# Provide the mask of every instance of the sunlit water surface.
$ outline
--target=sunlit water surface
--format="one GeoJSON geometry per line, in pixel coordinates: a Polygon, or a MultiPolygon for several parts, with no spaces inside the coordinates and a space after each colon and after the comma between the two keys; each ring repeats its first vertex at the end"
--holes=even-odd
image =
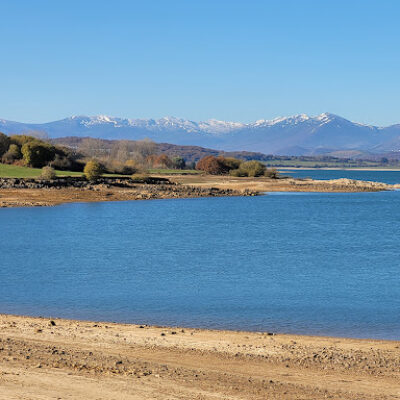
{"type": "Polygon", "coordinates": [[[88,319],[232,329],[261,330],[295,333],[400,339],[400,192],[350,194],[275,194],[252,198],[244,197],[71,204],[48,208],[0,209],[0,312],[88,319]]]}

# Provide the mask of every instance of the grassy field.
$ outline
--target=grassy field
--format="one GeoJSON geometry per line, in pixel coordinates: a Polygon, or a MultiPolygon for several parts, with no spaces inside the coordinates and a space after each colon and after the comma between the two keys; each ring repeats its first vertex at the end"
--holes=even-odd
{"type": "MultiPolygon", "coordinates": [[[[30,168],[12,165],[4,164],[0,164],[0,177],[19,178],[32,178],[39,177],[41,173],[41,169],[30,168]]],[[[200,173],[200,171],[192,170],[161,169],[160,169],[151,169],[148,173],[162,175],[183,174],[196,175],[200,173]]],[[[84,175],[80,172],[66,171],[56,171],[57,176],[80,176],[84,175]]],[[[117,177],[123,175],[109,174],[105,174],[105,176],[112,177],[117,177]]]]}
{"type": "MultiPolygon", "coordinates": [[[[0,177],[21,178],[31,178],[38,177],[41,173],[41,169],[30,168],[26,167],[16,166],[14,165],[0,164],[0,177]]],[[[56,171],[57,176],[80,176],[83,174],[79,172],[65,171],[56,171]]]]}

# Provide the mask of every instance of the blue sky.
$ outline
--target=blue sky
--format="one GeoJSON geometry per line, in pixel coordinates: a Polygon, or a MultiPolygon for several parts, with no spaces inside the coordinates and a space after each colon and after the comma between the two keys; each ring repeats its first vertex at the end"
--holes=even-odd
{"type": "Polygon", "coordinates": [[[169,115],[196,120],[213,118],[245,122],[301,113],[313,115],[328,111],[359,122],[386,125],[400,122],[400,0],[277,0],[273,1],[175,0],[110,1],[72,0],[0,0],[0,118],[28,122],[45,122],[79,114],[93,115],[102,114],[133,118],[156,118],[169,115]]]}

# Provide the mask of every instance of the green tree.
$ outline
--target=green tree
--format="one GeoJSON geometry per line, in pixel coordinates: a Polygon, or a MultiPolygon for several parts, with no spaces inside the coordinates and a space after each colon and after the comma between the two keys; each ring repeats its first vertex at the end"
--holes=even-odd
{"type": "Polygon", "coordinates": [[[11,164],[15,162],[16,160],[20,160],[22,158],[22,154],[19,146],[15,144],[10,144],[10,145],[7,152],[2,156],[2,162],[4,163],[11,164]]]}
{"type": "Polygon", "coordinates": [[[103,167],[98,161],[94,160],[91,160],[86,163],[84,170],[84,173],[86,177],[89,181],[93,181],[99,178],[103,173],[103,167]]]}
{"type": "Polygon", "coordinates": [[[41,142],[36,138],[31,136],[25,135],[12,135],[10,138],[11,143],[18,145],[20,147],[27,143],[36,141],[37,142],[41,142]]]}
{"type": "Polygon", "coordinates": [[[186,167],[186,163],[184,159],[182,157],[178,156],[172,158],[173,167],[176,169],[184,169],[186,167]]]}
{"type": "Polygon", "coordinates": [[[28,166],[36,168],[40,168],[44,166],[54,159],[55,155],[55,151],[54,147],[46,143],[38,141],[31,141],[33,142],[28,142],[23,145],[21,151],[25,162],[28,166]]]}
{"type": "Polygon", "coordinates": [[[8,136],[0,132],[0,157],[4,155],[2,154],[5,154],[9,148],[10,144],[10,140],[8,136]]]}
{"type": "Polygon", "coordinates": [[[242,161],[233,157],[223,157],[221,156],[217,158],[226,166],[226,169],[230,171],[231,170],[238,169],[240,166],[242,162],[242,161]]]}

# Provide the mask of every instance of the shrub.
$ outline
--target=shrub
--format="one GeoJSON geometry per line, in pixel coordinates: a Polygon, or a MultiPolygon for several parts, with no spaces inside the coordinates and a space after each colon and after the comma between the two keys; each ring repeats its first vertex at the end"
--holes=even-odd
{"type": "Polygon", "coordinates": [[[226,168],[221,159],[218,159],[217,157],[210,155],[211,156],[206,156],[199,160],[196,165],[196,169],[199,170],[206,172],[210,174],[217,175],[221,174],[226,173],[226,168]]]}
{"type": "Polygon", "coordinates": [[[245,175],[242,176],[255,177],[256,177],[264,175],[265,169],[265,165],[258,161],[254,160],[250,161],[249,161],[241,163],[239,170],[245,175]]]}
{"type": "Polygon", "coordinates": [[[147,183],[148,179],[149,179],[149,175],[145,173],[136,173],[131,176],[131,179],[136,183],[147,183]]]}
{"type": "Polygon", "coordinates": [[[234,169],[230,171],[230,175],[234,177],[240,177],[247,176],[245,172],[246,171],[243,171],[239,169],[234,169]]]}
{"type": "Polygon", "coordinates": [[[265,169],[264,176],[265,176],[272,179],[277,179],[279,176],[279,172],[276,168],[272,168],[270,169],[265,169]]]}
{"type": "Polygon", "coordinates": [[[54,147],[46,143],[37,141],[34,141],[25,143],[22,147],[21,151],[25,162],[29,167],[39,168],[44,166],[54,159],[55,155],[55,151],[54,147]]]}
{"type": "Polygon", "coordinates": [[[56,174],[54,169],[53,168],[49,166],[45,166],[44,168],[43,166],[41,173],[40,178],[48,180],[52,180],[56,178],[56,174]]]}
{"type": "Polygon", "coordinates": [[[86,164],[84,168],[84,173],[86,178],[90,181],[92,181],[98,179],[103,173],[104,169],[103,167],[98,161],[94,160],[89,160],[86,164]]]}

